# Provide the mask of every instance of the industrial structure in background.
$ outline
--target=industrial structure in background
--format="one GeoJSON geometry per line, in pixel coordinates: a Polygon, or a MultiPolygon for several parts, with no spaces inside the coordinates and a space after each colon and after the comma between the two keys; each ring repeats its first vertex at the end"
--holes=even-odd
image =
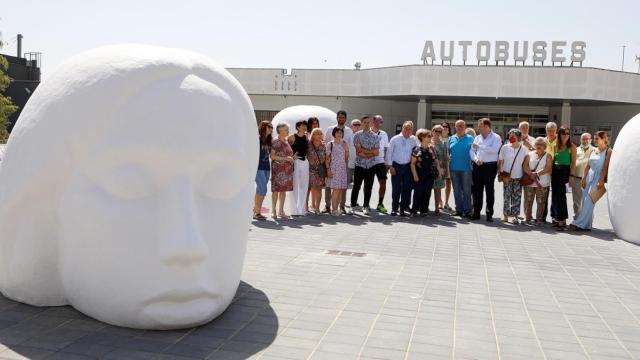
{"type": "Polygon", "coordinates": [[[9,64],[7,75],[12,79],[12,83],[8,87],[3,95],[11,98],[14,105],[18,106],[18,110],[9,117],[9,132],[12,129],[26,103],[39,84],[41,79],[41,53],[37,52],[28,52],[23,54],[22,49],[23,34],[17,34],[17,52],[16,56],[0,54],[6,58],[9,64]]]}

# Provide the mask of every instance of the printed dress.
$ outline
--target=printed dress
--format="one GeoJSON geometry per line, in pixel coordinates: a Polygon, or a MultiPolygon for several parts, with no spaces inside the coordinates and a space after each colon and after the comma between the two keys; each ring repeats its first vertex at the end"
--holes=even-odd
{"type": "Polygon", "coordinates": [[[447,165],[445,162],[445,155],[446,147],[444,141],[439,144],[435,145],[436,151],[436,155],[437,159],[440,163],[440,176],[434,179],[433,189],[441,189],[445,187],[445,182],[446,172],[445,170],[447,165]]]}
{"type": "MultiPolygon", "coordinates": [[[[273,160],[271,166],[271,186],[272,192],[287,192],[293,190],[293,169],[294,171],[293,163],[285,160],[273,160]]],[[[293,156],[293,150],[286,140],[284,141],[277,139],[272,142],[272,149],[275,153],[276,156],[281,157],[293,156]]]]}
{"type": "Polygon", "coordinates": [[[325,166],[326,148],[323,142],[317,147],[314,146],[312,142],[309,142],[307,153],[307,157],[309,164],[309,187],[325,187],[325,178],[320,175],[321,168],[325,166]]]}
{"type": "Polygon", "coordinates": [[[344,141],[338,144],[333,141],[326,146],[326,153],[331,157],[330,167],[331,165],[332,178],[328,178],[330,189],[347,189],[348,185],[347,180],[347,164],[345,158],[344,141]]]}

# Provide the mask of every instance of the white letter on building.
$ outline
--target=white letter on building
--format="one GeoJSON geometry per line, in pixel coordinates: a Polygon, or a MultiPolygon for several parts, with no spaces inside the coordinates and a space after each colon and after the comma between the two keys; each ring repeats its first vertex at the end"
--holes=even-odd
{"type": "Polygon", "coordinates": [[[448,55],[445,49],[445,41],[441,41],[440,47],[441,53],[441,60],[443,64],[445,60],[450,62],[450,64],[451,64],[454,54],[454,41],[449,41],[449,51],[448,55]]]}
{"type": "Polygon", "coordinates": [[[509,56],[509,43],[506,41],[496,41],[495,46],[495,58],[496,62],[502,61],[505,62],[508,60],[509,56]]]}
{"type": "Polygon", "coordinates": [[[571,61],[574,62],[578,62],[582,63],[585,60],[586,54],[585,50],[586,46],[586,42],[582,41],[574,41],[572,44],[572,52],[571,61]]]}
{"type": "Polygon", "coordinates": [[[533,59],[534,63],[537,61],[544,62],[546,59],[547,55],[546,46],[547,48],[547,43],[543,41],[535,41],[533,44],[533,59]]]}
{"type": "Polygon", "coordinates": [[[522,61],[524,66],[524,64],[528,58],[528,41],[524,41],[523,44],[523,51],[521,55],[519,53],[519,41],[515,41],[514,44],[514,58],[515,62],[522,61]]]}
{"type": "Polygon", "coordinates": [[[467,58],[467,48],[472,45],[472,42],[470,41],[460,41],[459,40],[458,45],[462,47],[462,54],[463,64],[466,64],[467,58]]]}
{"type": "Polygon", "coordinates": [[[479,41],[477,44],[477,52],[477,58],[478,62],[483,61],[488,61],[490,58],[491,47],[491,43],[488,41],[479,41]]]}
{"type": "Polygon", "coordinates": [[[566,46],[567,42],[565,41],[553,41],[552,44],[551,57],[552,63],[558,62],[562,63],[566,61],[566,58],[567,57],[563,56],[563,47],[566,46]]]}
{"type": "Polygon", "coordinates": [[[427,59],[429,59],[430,57],[432,64],[435,60],[435,53],[434,49],[433,42],[428,40],[425,43],[423,51],[422,56],[421,58],[424,64],[427,64],[427,59]]]}

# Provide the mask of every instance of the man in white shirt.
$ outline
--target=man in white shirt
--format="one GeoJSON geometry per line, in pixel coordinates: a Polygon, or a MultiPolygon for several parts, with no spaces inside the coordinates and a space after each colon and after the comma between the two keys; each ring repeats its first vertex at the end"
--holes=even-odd
{"type": "Polygon", "coordinates": [[[471,220],[476,220],[480,219],[480,214],[483,204],[483,195],[486,190],[486,219],[489,223],[493,221],[494,205],[495,200],[494,191],[494,185],[497,172],[497,166],[498,156],[502,143],[501,137],[492,131],[490,118],[483,118],[478,121],[479,136],[477,135],[471,148],[470,153],[471,159],[473,163],[473,171],[472,175],[473,179],[474,211],[471,220]]]}
{"type": "Polygon", "coordinates": [[[410,165],[413,148],[418,145],[418,140],[413,134],[413,121],[407,121],[403,124],[401,133],[393,137],[389,143],[388,152],[386,163],[391,175],[392,191],[392,209],[391,216],[395,216],[399,214],[402,216],[408,215],[410,209],[412,184],[410,165]]]}
{"type": "Polygon", "coordinates": [[[520,122],[518,129],[520,130],[521,134],[522,144],[527,151],[533,151],[535,150],[534,141],[535,143],[535,138],[530,135],[529,136],[529,131],[530,127],[528,122],[526,121],[522,121],[524,122],[520,122]]]}
{"type": "Polygon", "coordinates": [[[386,192],[387,168],[385,164],[385,160],[389,144],[389,139],[387,133],[380,128],[384,122],[382,115],[374,115],[371,131],[379,137],[380,141],[379,153],[376,159],[376,164],[373,168],[379,183],[379,201],[376,210],[380,213],[386,214],[387,210],[383,204],[384,197],[386,192]]]}
{"type": "Polygon", "coordinates": [[[595,148],[592,144],[592,138],[590,133],[582,133],[580,140],[581,144],[576,148],[576,165],[571,184],[574,214],[574,220],[578,217],[582,207],[582,200],[583,190],[581,184],[582,178],[585,176],[584,171],[589,160],[590,155],[595,148]]]}
{"type": "MultiPolygon", "coordinates": [[[[328,127],[325,133],[325,143],[333,142],[333,129],[337,127],[338,128],[343,129],[344,135],[343,139],[346,144],[353,144],[353,131],[349,127],[345,126],[347,121],[347,113],[343,110],[339,110],[337,113],[337,125],[335,125],[328,127]]],[[[330,203],[331,205],[331,190],[328,186],[328,181],[325,187],[325,210],[322,212],[331,214],[330,203]]],[[[340,204],[340,209],[343,215],[347,213],[345,208],[346,198],[346,191],[345,191],[340,204]]]]}

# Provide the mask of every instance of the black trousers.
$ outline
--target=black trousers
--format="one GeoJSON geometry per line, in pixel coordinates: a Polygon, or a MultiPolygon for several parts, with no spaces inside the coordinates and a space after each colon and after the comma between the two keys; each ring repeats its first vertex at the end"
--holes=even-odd
{"type": "Polygon", "coordinates": [[[554,164],[552,169],[551,184],[551,218],[557,221],[565,221],[568,217],[568,213],[566,195],[566,185],[569,180],[570,170],[570,166],[564,165],[556,165],[554,164]]]}
{"type": "Polygon", "coordinates": [[[375,176],[375,168],[366,169],[358,166],[356,166],[354,172],[354,180],[353,187],[351,193],[351,206],[355,206],[357,202],[359,192],[364,180],[364,198],[363,207],[369,207],[372,192],[372,188],[375,176]]]}
{"type": "Polygon", "coordinates": [[[473,184],[472,189],[474,197],[474,210],[473,217],[479,217],[483,204],[483,195],[486,190],[486,213],[487,217],[492,217],[494,213],[495,191],[495,180],[497,173],[497,162],[491,162],[480,165],[473,164],[473,168],[472,178],[473,184]]]}
{"type": "Polygon", "coordinates": [[[422,214],[427,214],[431,195],[433,187],[434,179],[430,174],[426,174],[422,173],[424,174],[419,174],[419,182],[413,182],[413,201],[411,211],[414,214],[418,212],[422,214]]]}

